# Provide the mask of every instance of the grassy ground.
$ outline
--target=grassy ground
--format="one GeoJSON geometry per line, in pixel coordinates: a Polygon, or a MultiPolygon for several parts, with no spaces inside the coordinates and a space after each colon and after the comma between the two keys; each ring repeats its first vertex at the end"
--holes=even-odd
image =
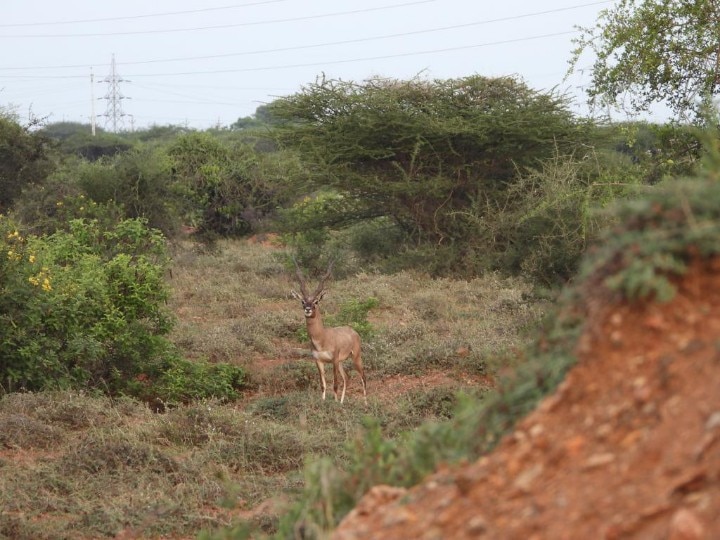
{"type": "Polygon", "coordinates": [[[327,321],[366,302],[373,305],[363,325],[363,355],[368,381],[368,405],[362,403],[358,376],[352,371],[345,405],[321,401],[318,376],[301,336],[304,320],[299,303],[291,298],[290,290],[296,286],[281,248],[254,242],[221,242],[213,252],[204,252],[189,244],[177,245],[170,282],[174,292],[170,307],[179,319],[172,338],[187,357],[242,365],[249,372],[250,388],[238,403],[203,402],[168,408],[164,414],[153,413],[143,403],[73,392],[7,395],[0,400],[0,538],[87,538],[110,537],[182,538],[245,519],[270,532],[283,505],[303,484],[303,464],[315,456],[329,457],[341,465],[368,416],[376,419],[387,437],[396,437],[428,420],[447,418],[453,410],[458,390],[481,395],[534,331],[546,305],[525,282],[490,275],[470,281],[433,280],[420,272],[405,272],[390,276],[362,272],[328,284],[329,292],[321,306],[327,321]]]}

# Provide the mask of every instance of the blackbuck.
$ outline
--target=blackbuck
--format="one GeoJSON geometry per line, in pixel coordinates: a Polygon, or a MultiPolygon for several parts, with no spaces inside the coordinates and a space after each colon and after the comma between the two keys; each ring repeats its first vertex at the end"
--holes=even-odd
{"type": "Polygon", "coordinates": [[[335,327],[324,327],[318,304],[326,293],[325,282],[331,275],[333,263],[331,262],[326,273],[322,278],[314,293],[309,294],[306,287],[304,276],[296,261],[294,260],[301,293],[292,291],[292,296],[301,302],[304,312],[308,332],[311,344],[311,351],[320,375],[322,387],[322,400],[326,398],[325,364],[329,363],[333,364],[334,380],[334,398],[338,400],[339,381],[342,380],[342,390],[339,403],[343,403],[347,385],[347,377],[342,363],[350,356],[362,382],[363,395],[366,402],[366,383],[361,356],[361,344],[360,337],[356,331],[349,326],[335,327]]]}

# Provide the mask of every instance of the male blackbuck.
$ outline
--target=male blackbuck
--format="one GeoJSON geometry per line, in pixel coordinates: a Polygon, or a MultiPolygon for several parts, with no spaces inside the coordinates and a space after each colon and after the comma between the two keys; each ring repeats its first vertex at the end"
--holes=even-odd
{"type": "Polygon", "coordinates": [[[308,294],[305,284],[305,279],[296,261],[294,260],[301,293],[292,291],[292,296],[301,302],[304,312],[308,332],[311,344],[311,351],[320,375],[322,387],[322,400],[326,397],[325,363],[333,364],[334,378],[334,398],[338,400],[339,381],[342,380],[342,392],[340,398],[340,404],[344,401],[347,383],[347,377],[342,363],[350,356],[362,382],[363,395],[366,402],[366,382],[361,357],[361,344],[360,337],[356,331],[349,326],[335,327],[324,327],[318,304],[326,293],[325,282],[331,275],[333,263],[331,262],[326,273],[313,294],[308,294]]]}

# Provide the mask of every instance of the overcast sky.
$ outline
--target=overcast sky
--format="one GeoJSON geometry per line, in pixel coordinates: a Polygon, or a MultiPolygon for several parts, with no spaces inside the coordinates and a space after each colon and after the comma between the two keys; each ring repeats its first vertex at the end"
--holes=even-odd
{"type": "Polygon", "coordinates": [[[593,26],[600,11],[612,6],[613,1],[569,0],[500,0],[237,0],[91,0],[3,0],[0,25],[0,108],[12,108],[24,122],[30,114],[53,122],[70,121],[89,123],[94,109],[99,127],[105,125],[110,103],[111,60],[114,54],[123,123],[124,129],[173,124],[203,129],[217,125],[227,126],[277,97],[295,93],[321,76],[359,82],[371,77],[446,79],[478,74],[486,76],[519,75],[533,88],[546,90],[555,87],[576,96],[576,111],[587,114],[581,87],[589,81],[587,70],[593,58],[584,58],[579,67],[585,68],[564,81],[576,26],[593,26]]]}

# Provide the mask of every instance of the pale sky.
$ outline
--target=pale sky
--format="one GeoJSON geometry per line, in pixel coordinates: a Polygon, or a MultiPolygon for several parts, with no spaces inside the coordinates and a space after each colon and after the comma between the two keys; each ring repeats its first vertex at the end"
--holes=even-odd
{"type": "Polygon", "coordinates": [[[110,100],[111,59],[114,55],[124,129],[173,124],[203,129],[218,125],[227,127],[239,118],[252,115],[257,107],[281,96],[294,94],[321,76],[359,82],[371,77],[445,79],[477,74],[487,76],[518,75],[533,89],[546,90],[556,87],[576,97],[575,110],[581,114],[589,114],[581,88],[588,83],[592,58],[582,58],[577,72],[564,81],[576,26],[593,26],[599,12],[612,6],[614,1],[568,0],[503,0],[259,0],[103,0],[3,0],[0,25],[0,108],[11,109],[24,121],[31,115],[49,118],[49,122],[70,121],[89,123],[94,109],[99,127],[105,126],[110,100]]]}

